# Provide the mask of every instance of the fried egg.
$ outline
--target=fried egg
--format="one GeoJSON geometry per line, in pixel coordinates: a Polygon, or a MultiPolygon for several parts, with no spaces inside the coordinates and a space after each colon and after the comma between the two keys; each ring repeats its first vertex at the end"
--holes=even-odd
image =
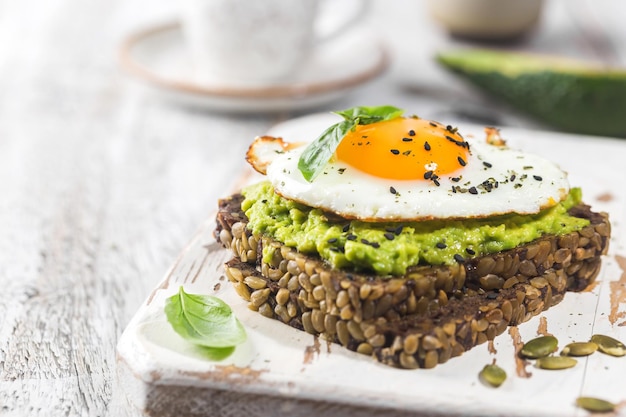
{"type": "Polygon", "coordinates": [[[509,148],[499,140],[494,140],[494,130],[488,130],[487,140],[481,141],[463,137],[456,128],[416,117],[402,117],[391,120],[358,126],[344,137],[322,173],[309,183],[298,169],[298,162],[307,144],[289,143],[279,138],[259,137],[248,150],[247,159],[256,170],[265,174],[277,193],[286,198],[348,218],[366,221],[409,221],[439,219],[481,218],[510,213],[533,214],[555,205],[566,197],[569,191],[568,175],[556,165],[541,157],[509,148]]]}

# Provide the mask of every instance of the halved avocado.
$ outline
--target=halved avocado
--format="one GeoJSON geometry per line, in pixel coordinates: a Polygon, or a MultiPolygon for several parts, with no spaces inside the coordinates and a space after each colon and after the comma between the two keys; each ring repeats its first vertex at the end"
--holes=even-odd
{"type": "Polygon", "coordinates": [[[440,53],[437,57],[438,62],[498,99],[525,113],[559,129],[578,133],[620,137],[626,137],[626,70],[605,68],[584,62],[558,57],[524,53],[474,49],[440,53]]]}

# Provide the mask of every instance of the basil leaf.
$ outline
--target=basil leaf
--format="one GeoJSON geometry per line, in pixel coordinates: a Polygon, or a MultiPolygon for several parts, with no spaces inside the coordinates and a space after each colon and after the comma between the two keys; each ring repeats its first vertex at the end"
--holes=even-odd
{"type": "Polygon", "coordinates": [[[343,138],[356,124],[350,121],[343,121],[333,125],[327,129],[310,145],[303,152],[298,162],[298,167],[306,180],[310,182],[321,172],[334,153],[339,144],[343,138]]]}
{"type": "Polygon", "coordinates": [[[347,120],[358,120],[358,124],[365,125],[387,120],[391,120],[401,116],[405,111],[396,107],[386,105],[388,106],[375,106],[371,107],[367,106],[361,106],[341,111],[333,112],[343,117],[347,120]]]}
{"type": "Polygon", "coordinates": [[[393,106],[376,106],[372,107],[364,106],[360,106],[340,111],[334,112],[345,119],[343,122],[336,123],[327,129],[314,141],[304,150],[298,162],[298,168],[306,180],[310,182],[322,172],[324,168],[335,152],[341,141],[350,130],[354,130],[357,125],[365,125],[387,120],[391,120],[401,116],[404,111],[393,106]]]}
{"type": "Polygon", "coordinates": [[[217,297],[207,295],[187,294],[181,285],[178,293],[166,300],[165,313],[169,322],[177,333],[187,340],[197,345],[212,348],[230,348],[242,343],[247,339],[245,330],[228,305],[217,297]]]}
{"type": "Polygon", "coordinates": [[[229,356],[234,352],[235,348],[234,346],[230,347],[220,348],[214,348],[210,347],[198,346],[198,348],[205,358],[212,361],[219,361],[223,360],[229,356]]]}

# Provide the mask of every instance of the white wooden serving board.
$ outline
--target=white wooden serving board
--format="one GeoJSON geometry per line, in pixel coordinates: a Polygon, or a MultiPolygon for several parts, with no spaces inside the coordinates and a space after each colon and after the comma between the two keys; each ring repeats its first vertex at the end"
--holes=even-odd
{"type": "MultiPolygon", "coordinates": [[[[598,353],[580,359],[576,367],[567,370],[549,371],[527,366],[530,377],[519,376],[516,369],[513,337],[507,332],[497,337],[492,346],[484,344],[431,370],[400,370],[381,365],[369,357],[354,353],[249,310],[224,277],[222,265],[231,255],[213,239],[214,220],[210,217],[200,228],[161,282],[148,297],[124,332],[118,344],[119,379],[131,402],[143,413],[156,416],[305,416],[358,415],[431,416],[584,416],[590,413],[574,407],[577,396],[596,396],[624,405],[626,401],[626,357],[617,358],[598,353]],[[216,362],[205,358],[201,351],[182,339],[172,330],[163,313],[164,300],[176,292],[181,284],[187,292],[216,295],[226,301],[246,327],[249,339],[224,361],[216,362]],[[489,388],[478,381],[479,370],[495,360],[507,372],[508,378],[500,388],[489,388]]],[[[586,341],[596,332],[626,341],[626,165],[626,141],[503,128],[502,133],[511,147],[546,156],[568,171],[572,186],[582,186],[585,201],[596,210],[609,212],[613,228],[610,251],[605,258],[597,283],[582,293],[568,293],[563,302],[518,327],[523,342],[529,340],[545,328],[559,339],[560,348],[573,341],[586,341]]],[[[333,121],[329,115],[314,115],[279,124],[271,133],[289,138],[310,139],[311,132],[319,132],[333,121]]],[[[483,128],[463,125],[459,131],[481,137],[483,128]]],[[[620,407],[616,415],[626,416],[626,407],[620,407]]]]}

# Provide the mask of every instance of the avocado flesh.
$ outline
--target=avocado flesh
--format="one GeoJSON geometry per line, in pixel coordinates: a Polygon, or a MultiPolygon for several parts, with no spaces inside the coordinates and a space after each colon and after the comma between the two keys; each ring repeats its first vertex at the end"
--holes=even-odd
{"type": "MultiPolygon", "coordinates": [[[[590,221],[569,215],[568,210],[581,202],[583,194],[579,188],[573,188],[565,200],[539,213],[523,215],[514,213],[484,218],[454,220],[446,219],[412,222],[367,222],[340,218],[330,219],[330,214],[279,196],[267,180],[248,186],[242,191],[245,197],[240,206],[248,219],[248,227],[254,234],[268,236],[303,253],[316,253],[336,269],[373,271],[380,276],[394,275],[399,276],[404,275],[409,267],[420,263],[432,265],[453,265],[458,262],[456,255],[467,256],[469,247],[476,256],[499,252],[517,247],[547,235],[560,235],[582,229],[590,221]],[[448,245],[436,246],[446,241],[448,245]],[[387,237],[393,231],[393,236],[387,237]],[[353,235],[353,240],[347,237],[353,235]]],[[[264,247],[263,257],[268,264],[273,257],[273,247],[264,247]]]]}
{"type": "Polygon", "coordinates": [[[442,53],[437,58],[441,64],[496,98],[537,119],[562,130],[585,134],[620,137],[626,137],[626,71],[605,69],[581,62],[554,57],[519,53],[477,50],[442,53]]]}

